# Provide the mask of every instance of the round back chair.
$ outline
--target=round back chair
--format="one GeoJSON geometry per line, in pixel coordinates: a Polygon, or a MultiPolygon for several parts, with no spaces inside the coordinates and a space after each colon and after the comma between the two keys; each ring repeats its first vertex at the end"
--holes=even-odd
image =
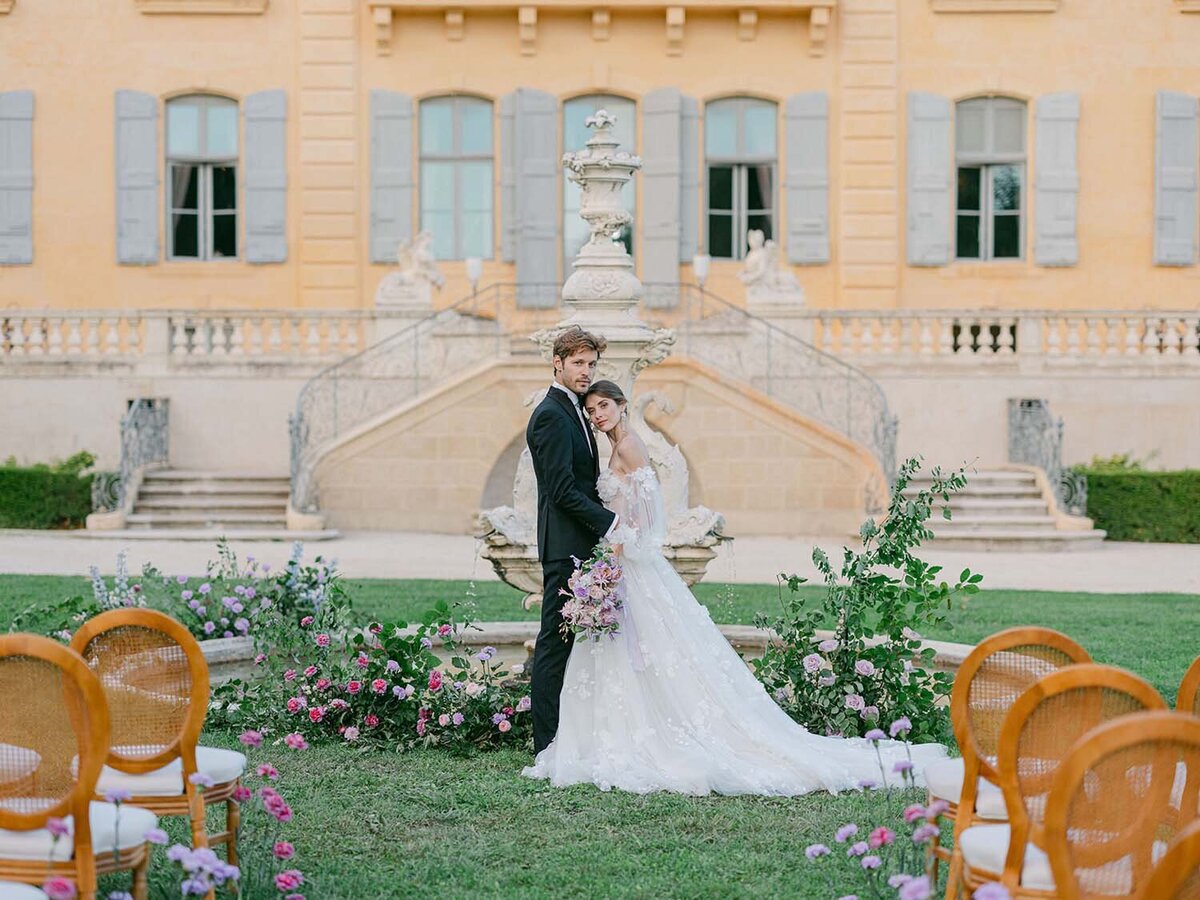
{"type": "Polygon", "coordinates": [[[1200,822],[1196,821],[1200,786],[1200,718],[1181,712],[1155,711],[1123,716],[1090,731],[1063,761],[1048,797],[1045,824],[1046,847],[1059,896],[1068,900],[1097,897],[1154,900],[1200,897],[1200,822]]]}
{"type": "MultiPolygon", "coordinates": [[[[101,684],[77,653],[48,638],[28,634],[0,635],[0,768],[0,828],[16,832],[45,829],[50,818],[73,817],[73,875],[81,895],[91,896],[96,889],[96,863],[92,847],[89,809],[95,785],[109,750],[110,722],[101,684]]],[[[47,870],[46,858],[33,863],[26,859],[0,859],[0,879],[42,880],[47,870]]]]}
{"type": "Polygon", "coordinates": [[[1181,683],[1176,702],[1176,710],[1183,712],[1187,712],[1200,717],[1200,657],[1196,658],[1187,671],[1181,683]]]}

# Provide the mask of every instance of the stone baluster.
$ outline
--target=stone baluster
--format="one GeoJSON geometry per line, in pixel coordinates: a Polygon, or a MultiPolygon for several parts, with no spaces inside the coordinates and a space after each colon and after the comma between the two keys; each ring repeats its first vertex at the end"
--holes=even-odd
{"type": "Polygon", "coordinates": [[[1200,361],[1200,317],[1184,317],[1183,321],[1184,329],[1183,338],[1182,355],[1193,362],[1200,361]]]}
{"type": "Polygon", "coordinates": [[[305,345],[305,354],[309,356],[319,356],[321,352],[320,320],[308,319],[303,321],[306,334],[305,345]]]}
{"type": "Polygon", "coordinates": [[[1063,322],[1066,329],[1067,345],[1067,355],[1073,357],[1078,357],[1082,355],[1081,343],[1079,331],[1079,321],[1070,317],[1064,317],[1063,322]]]}
{"type": "Polygon", "coordinates": [[[212,317],[206,316],[201,320],[205,335],[204,347],[207,355],[214,357],[224,357],[228,355],[227,334],[227,319],[223,317],[212,317]]]}
{"type": "Polygon", "coordinates": [[[1102,320],[1088,317],[1084,317],[1082,321],[1086,340],[1086,355],[1090,358],[1094,359],[1102,356],[1100,327],[1102,320]]]}
{"type": "Polygon", "coordinates": [[[24,355],[24,349],[25,337],[24,330],[25,324],[23,319],[18,317],[9,320],[11,329],[9,339],[9,351],[12,356],[20,356],[24,355]]]}
{"type": "Polygon", "coordinates": [[[86,319],[86,338],[84,348],[84,354],[88,356],[95,356],[99,355],[100,349],[100,342],[99,344],[101,323],[100,319],[95,317],[90,317],[86,319]]]}
{"type": "Polygon", "coordinates": [[[26,355],[44,355],[45,351],[45,336],[42,319],[35,318],[30,320],[30,332],[25,345],[26,355]]]}
{"type": "Polygon", "coordinates": [[[240,357],[245,355],[245,330],[248,322],[247,318],[240,316],[230,318],[231,325],[230,344],[229,352],[231,356],[236,356],[240,357]]]}
{"type": "Polygon", "coordinates": [[[64,319],[47,320],[48,354],[54,356],[59,356],[63,355],[63,343],[62,330],[64,323],[64,319]]]}
{"type": "Polygon", "coordinates": [[[172,316],[169,321],[169,355],[174,356],[186,356],[188,351],[187,342],[187,333],[186,328],[187,320],[172,316]]]}
{"type": "Polygon", "coordinates": [[[1165,318],[1165,333],[1164,338],[1165,342],[1164,353],[1173,358],[1177,358],[1181,355],[1182,349],[1182,337],[1180,329],[1181,324],[1180,320],[1173,316],[1165,318]]]}
{"type": "Polygon", "coordinates": [[[263,333],[267,326],[267,317],[260,317],[247,320],[250,330],[250,356],[259,357],[263,355],[263,333]]]}
{"type": "Polygon", "coordinates": [[[879,318],[880,335],[879,346],[879,354],[889,359],[896,357],[898,353],[898,348],[896,330],[897,320],[891,317],[885,316],[879,318]]]}
{"type": "Polygon", "coordinates": [[[120,318],[104,318],[105,331],[105,346],[104,351],[105,355],[118,355],[120,351],[120,318]]]}
{"type": "Polygon", "coordinates": [[[938,320],[938,345],[937,354],[946,358],[953,358],[955,354],[954,326],[955,320],[951,317],[942,317],[938,320]]]}
{"type": "Polygon", "coordinates": [[[267,343],[268,353],[273,356],[279,355],[282,351],[283,344],[282,331],[283,324],[281,319],[277,318],[272,318],[270,322],[270,330],[267,343]]]}
{"type": "Polygon", "coordinates": [[[1141,349],[1141,345],[1139,331],[1141,320],[1128,317],[1124,319],[1125,331],[1125,355],[1130,356],[1135,356],[1140,355],[1141,349]]]}
{"type": "Polygon", "coordinates": [[[839,355],[844,352],[846,331],[848,327],[847,322],[843,317],[835,317],[834,318],[822,320],[828,323],[828,335],[829,347],[828,352],[834,355],[839,355]]]}
{"type": "Polygon", "coordinates": [[[926,316],[919,319],[919,334],[918,343],[919,347],[918,351],[919,355],[927,357],[933,355],[934,350],[933,345],[932,320],[926,316]]]}
{"type": "Polygon", "coordinates": [[[70,317],[69,324],[66,348],[67,355],[78,355],[82,352],[81,331],[81,324],[83,320],[77,317],[70,317]]]}
{"type": "Polygon", "coordinates": [[[1047,318],[1047,354],[1052,357],[1057,357],[1063,354],[1061,327],[1062,320],[1056,317],[1047,318]]]}
{"type": "Polygon", "coordinates": [[[1003,356],[1010,356],[1014,354],[1015,350],[1015,333],[1017,325],[1017,319],[1005,317],[998,320],[999,324],[999,335],[997,353],[1003,356]]]}
{"type": "Polygon", "coordinates": [[[1159,320],[1152,318],[1148,318],[1144,320],[1145,322],[1145,329],[1142,342],[1144,355],[1153,356],[1159,355],[1160,349],[1159,320]]]}
{"type": "Polygon", "coordinates": [[[1120,340],[1120,329],[1122,324],[1122,320],[1116,317],[1112,317],[1105,320],[1105,355],[1110,356],[1121,355],[1123,343],[1120,340]]]}

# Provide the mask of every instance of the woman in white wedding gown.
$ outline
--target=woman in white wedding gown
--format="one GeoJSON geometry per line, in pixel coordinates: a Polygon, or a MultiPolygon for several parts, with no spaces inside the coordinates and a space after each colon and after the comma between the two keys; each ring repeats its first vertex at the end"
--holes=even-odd
{"type": "MultiPolygon", "coordinates": [[[[813,735],[793,720],[774,702],[661,552],[666,526],[660,489],[642,440],[627,426],[626,400],[616,384],[599,380],[585,397],[585,406],[595,428],[607,434],[614,448],[608,469],[601,473],[598,484],[601,500],[621,518],[610,540],[619,547],[625,593],[620,631],[614,638],[580,643],[572,651],[566,671],[556,738],[522,774],[561,786],[584,783],[642,793],[663,790],[691,794],[799,795],[818,790],[835,792],[881,782],[880,766],[875,747],[868,741],[813,735]]],[[[889,782],[900,783],[892,764],[907,757],[902,743],[884,741],[879,745],[889,782]]],[[[943,746],[931,744],[911,747],[916,773],[930,760],[946,755],[943,746]]]]}

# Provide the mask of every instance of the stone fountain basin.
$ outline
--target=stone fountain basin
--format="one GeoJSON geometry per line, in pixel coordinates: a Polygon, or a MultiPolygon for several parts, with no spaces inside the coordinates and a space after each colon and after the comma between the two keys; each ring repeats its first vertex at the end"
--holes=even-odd
{"type": "MultiPolygon", "coordinates": [[[[491,646],[497,649],[497,660],[509,667],[527,662],[540,624],[535,621],[516,621],[512,622],[478,622],[462,636],[469,645],[476,648],[491,646]]],[[[200,645],[208,663],[211,683],[214,687],[235,678],[245,678],[253,673],[256,651],[252,638],[234,637],[202,641],[200,645]]],[[[769,641],[777,639],[772,631],[745,625],[719,625],[720,630],[739,653],[748,658],[756,658],[762,655],[769,641]]],[[[954,674],[974,646],[966,644],[925,640],[922,647],[935,649],[934,668],[954,674]]],[[[449,664],[450,654],[434,649],[443,663],[449,664]]],[[[821,631],[816,634],[822,640],[833,636],[833,632],[821,631]]]]}

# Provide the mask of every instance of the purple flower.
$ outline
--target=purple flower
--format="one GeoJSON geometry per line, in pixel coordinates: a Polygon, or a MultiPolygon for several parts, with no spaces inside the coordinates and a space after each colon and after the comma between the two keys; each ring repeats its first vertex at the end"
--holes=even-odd
{"type": "Polygon", "coordinates": [[[211,585],[206,582],[201,584],[198,589],[199,593],[207,595],[211,590],[211,585]]]}
{"type": "Polygon", "coordinates": [[[928,842],[940,833],[940,829],[936,824],[926,823],[917,827],[913,832],[912,839],[915,844],[923,844],[928,842]]]}
{"type": "Polygon", "coordinates": [[[491,660],[496,655],[496,648],[490,646],[486,646],[476,655],[476,659],[486,662],[491,660]]]}
{"type": "Polygon", "coordinates": [[[166,856],[168,860],[174,863],[181,863],[186,860],[191,860],[192,852],[189,848],[181,844],[174,844],[166,851],[166,856]]]}
{"type": "Polygon", "coordinates": [[[69,833],[69,828],[64,818],[52,817],[47,820],[46,827],[53,837],[57,838],[66,837],[69,833]]]}
{"type": "Polygon", "coordinates": [[[823,662],[822,657],[815,653],[804,656],[803,663],[805,671],[811,674],[815,673],[821,669],[823,662]]]}
{"type": "Polygon", "coordinates": [[[818,685],[822,687],[828,687],[833,686],[837,680],[836,675],[830,674],[820,677],[818,680],[818,685]]]}
{"type": "Polygon", "coordinates": [[[155,827],[146,831],[144,835],[144,840],[152,844],[164,846],[168,843],[168,835],[163,829],[155,827]]]}
{"type": "Polygon", "coordinates": [[[104,797],[107,802],[116,804],[129,801],[132,797],[132,792],[126,789],[114,788],[104,792],[104,797]]]}
{"type": "Polygon", "coordinates": [[[865,677],[875,674],[876,669],[873,663],[868,660],[859,659],[855,664],[855,669],[858,674],[865,677]]]}
{"type": "Polygon", "coordinates": [[[825,653],[836,651],[839,647],[839,642],[834,639],[828,639],[821,641],[818,645],[818,649],[825,653]]]}
{"type": "Polygon", "coordinates": [[[894,889],[898,889],[909,881],[913,879],[913,875],[905,873],[899,873],[888,878],[888,885],[894,889]]]}
{"type": "Polygon", "coordinates": [[[894,772],[902,774],[910,772],[913,768],[913,763],[908,760],[899,760],[894,763],[893,768],[894,772]]]}
{"type": "Polygon", "coordinates": [[[516,708],[517,712],[523,712],[531,710],[531,699],[528,695],[521,698],[518,702],[516,708]]]}
{"type": "Polygon", "coordinates": [[[508,717],[503,713],[495,713],[491,719],[492,723],[498,725],[502,722],[507,721],[508,717]]]}
{"type": "Polygon", "coordinates": [[[907,716],[902,716],[891,723],[889,730],[890,735],[895,738],[903,734],[909,733],[912,729],[912,724],[910,720],[907,716]]]}
{"type": "Polygon", "coordinates": [[[973,896],[973,900],[1011,900],[1011,896],[1007,889],[1001,884],[994,882],[990,882],[983,885],[974,892],[973,896]]]}
{"type": "Polygon", "coordinates": [[[884,740],[888,737],[881,729],[875,728],[867,732],[864,736],[868,741],[879,741],[884,740]]]}
{"type": "Polygon", "coordinates": [[[879,783],[873,779],[863,779],[858,782],[858,788],[865,790],[871,790],[879,787],[879,783]]]}
{"type": "Polygon", "coordinates": [[[393,696],[399,699],[405,699],[407,695],[404,685],[395,685],[392,689],[393,696]]]}
{"type": "Polygon", "coordinates": [[[855,711],[859,711],[863,709],[865,705],[864,699],[859,694],[848,694],[845,699],[845,705],[847,708],[855,711]]]}
{"type": "Polygon", "coordinates": [[[847,851],[847,855],[853,857],[861,856],[869,851],[869,846],[867,842],[863,841],[859,841],[850,846],[847,851]]]}
{"type": "Polygon", "coordinates": [[[845,843],[851,837],[858,833],[857,824],[849,823],[838,829],[835,835],[835,841],[839,843],[845,843]]]}
{"type": "Polygon", "coordinates": [[[867,705],[860,713],[860,715],[864,720],[871,721],[877,720],[879,716],[879,710],[877,706],[871,705],[867,705]]]}
{"type": "Polygon", "coordinates": [[[197,772],[190,775],[188,780],[194,785],[205,788],[210,788],[214,786],[214,782],[212,778],[202,772],[197,772]]]}
{"type": "Polygon", "coordinates": [[[863,856],[860,862],[863,869],[868,870],[878,869],[882,864],[882,860],[879,856],[873,855],[863,856]]]}
{"type": "Polygon", "coordinates": [[[210,620],[205,622],[203,626],[203,629],[206,634],[212,634],[216,629],[216,624],[210,620]]]}
{"type": "Polygon", "coordinates": [[[251,624],[244,617],[240,617],[234,621],[234,626],[238,632],[247,633],[251,624]]]}
{"type": "Polygon", "coordinates": [[[927,900],[931,895],[932,890],[928,877],[924,875],[910,879],[900,888],[898,896],[900,900],[927,900]]]}
{"type": "Polygon", "coordinates": [[[461,712],[457,712],[452,715],[451,720],[454,726],[458,726],[462,724],[465,720],[464,716],[461,712]]]}
{"type": "Polygon", "coordinates": [[[806,857],[810,860],[814,860],[820,857],[826,856],[830,854],[830,848],[823,844],[814,844],[807,847],[805,851],[806,857]]]}
{"type": "Polygon", "coordinates": [[[401,667],[397,661],[393,659],[389,659],[386,664],[386,670],[389,674],[393,674],[399,671],[401,667]]]}
{"type": "Polygon", "coordinates": [[[256,748],[261,746],[263,739],[262,733],[256,730],[248,729],[239,736],[239,740],[243,745],[256,748]]]}
{"type": "Polygon", "coordinates": [[[432,640],[426,637],[423,637],[420,642],[421,646],[426,649],[432,648],[432,640]]]}
{"type": "MultiPolygon", "coordinates": [[[[181,592],[181,599],[188,601],[193,601],[194,593],[190,590],[185,590],[181,592]]],[[[196,602],[198,606],[198,601],[194,601],[196,602]]]]}

